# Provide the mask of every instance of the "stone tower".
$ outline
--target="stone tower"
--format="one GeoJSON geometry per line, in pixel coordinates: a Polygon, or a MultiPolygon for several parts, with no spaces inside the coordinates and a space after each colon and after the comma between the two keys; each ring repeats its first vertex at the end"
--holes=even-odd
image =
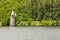
{"type": "Polygon", "coordinates": [[[12,12],[10,18],[10,26],[16,26],[16,15],[12,9],[12,12]]]}

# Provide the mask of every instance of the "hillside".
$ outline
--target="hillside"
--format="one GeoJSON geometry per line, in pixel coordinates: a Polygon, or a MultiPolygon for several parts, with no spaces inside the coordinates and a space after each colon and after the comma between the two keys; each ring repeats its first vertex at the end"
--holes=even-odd
{"type": "Polygon", "coordinates": [[[17,14],[16,23],[17,26],[42,26],[40,25],[49,26],[53,26],[51,25],[55,26],[58,25],[56,26],[60,26],[60,0],[0,0],[0,24],[3,26],[7,26],[8,25],[9,27],[10,18],[11,12],[13,9],[16,14],[17,14]]]}

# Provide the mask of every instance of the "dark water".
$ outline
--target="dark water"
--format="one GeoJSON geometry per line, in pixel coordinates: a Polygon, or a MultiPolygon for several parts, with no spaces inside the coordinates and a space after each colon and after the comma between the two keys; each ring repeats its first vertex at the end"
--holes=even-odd
{"type": "Polygon", "coordinates": [[[60,40],[60,27],[4,27],[6,28],[2,27],[0,29],[0,40],[60,40]]]}

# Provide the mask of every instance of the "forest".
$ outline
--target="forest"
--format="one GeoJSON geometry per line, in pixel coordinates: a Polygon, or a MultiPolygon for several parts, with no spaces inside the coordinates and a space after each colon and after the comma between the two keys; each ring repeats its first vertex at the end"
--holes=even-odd
{"type": "Polygon", "coordinates": [[[10,20],[11,11],[14,10],[14,12],[15,12],[17,16],[16,21],[16,26],[60,26],[60,0],[0,0],[0,26],[9,26],[10,20]]]}

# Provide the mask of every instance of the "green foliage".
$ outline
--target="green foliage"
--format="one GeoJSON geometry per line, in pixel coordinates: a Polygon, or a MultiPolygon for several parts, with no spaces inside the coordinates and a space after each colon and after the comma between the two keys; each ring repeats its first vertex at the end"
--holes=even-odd
{"type": "Polygon", "coordinates": [[[47,26],[56,26],[55,23],[56,25],[56,21],[50,20],[42,20],[41,23],[42,25],[47,26]]]}
{"type": "Polygon", "coordinates": [[[41,25],[40,21],[35,21],[31,22],[31,25],[29,26],[41,26],[41,25]]]}
{"type": "Polygon", "coordinates": [[[28,26],[28,22],[26,21],[22,21],[18,24],[16,25],[18,26],[28,26]]]}
{"type": "MultiPolygon", "coordinates": [[[[22,21],[16,26],[56,26],[56,21],[50,20],[43,20],[41,21],[30,21],[32,22],[26,21],[22,21]]],[[[60,20],[58,25],[60,26],[60,20]]]]}
{"type": "Polygon", "coordinates": [[[2,23],[0,21],[0,26],[2,26],[2,23]]]}
{"type": "MultiPolygon", "coordinates": [[[[9,25],[9,21],[12,9],[13,10],[14,10],[17,15],[16,21],[16,25],[20,25],[18,26],[23,25],[30,25],[28,26],[33,25],[38,25],[36,26],[41,25],[56,25],[57,23],[56,23],[58,18],[59,21],[60,19],[60,0],[0,0],[0,20],[3,26],[9,25]],[[26,22],[21,22],[23,21],[28,21],[26,22]],[[51,22],[51,20],[52,20],[52,21],[51,22]],[[35,23],[35,21],[36,21],[36,22],[35,23]]],[[[60,26],[60,22],[58,22],[58,26],[59,24],[60,26]]]]}

